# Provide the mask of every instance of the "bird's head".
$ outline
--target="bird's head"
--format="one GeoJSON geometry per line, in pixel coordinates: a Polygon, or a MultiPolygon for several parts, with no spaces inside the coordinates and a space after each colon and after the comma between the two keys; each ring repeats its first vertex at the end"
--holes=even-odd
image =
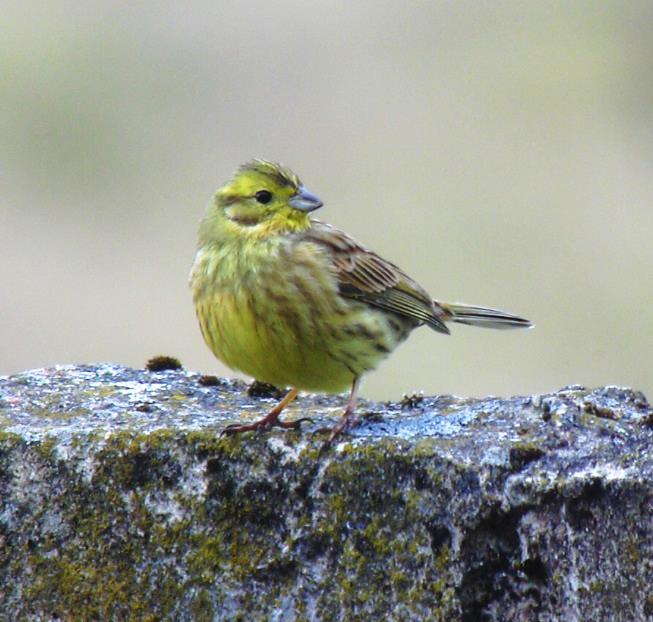
{"type": "Polygon", "coordinates": [[[279,164],[261,160],[253,160],[241,166],[236,172],[231,180],[217,191],[207,214],[207,226],[218,233],[245,236],[249,238],[262,238],[285,233],[304,230],[310,227],[309,213],[323,205],[320,199],[307,190],[296,175],[289,169],[279,164]]]}

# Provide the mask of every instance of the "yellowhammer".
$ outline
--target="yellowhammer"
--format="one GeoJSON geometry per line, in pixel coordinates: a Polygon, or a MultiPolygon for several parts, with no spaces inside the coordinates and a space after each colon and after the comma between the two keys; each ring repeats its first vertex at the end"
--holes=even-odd
{"type": "Polygon", "coordinates": [[[401,269],[367,249],[341,231],[308,216],[323,205],[320,199],[307,190],[293,172],[280,164],[255,159],[239,167],[232,180],[217,191],[200,226],[198,247],[189,279],[202,335],[215,356],[228,366],[275,386],[292,387],[284,399],[263,418],[253,423],[229,425],[225,432],[230,434],[276,426],[296,429],[302,421],[280,421],[279,415],[301,390],[337,393],[351,385],[350,397],[340,422],[333,428],[329,442],[352,424],[360,377],[392,352],[418,326],[425,324],[436,331],[448,334],[447,321],[493,328],[531,327],[530,321],[496,309],[436,301],[401,269]]]}

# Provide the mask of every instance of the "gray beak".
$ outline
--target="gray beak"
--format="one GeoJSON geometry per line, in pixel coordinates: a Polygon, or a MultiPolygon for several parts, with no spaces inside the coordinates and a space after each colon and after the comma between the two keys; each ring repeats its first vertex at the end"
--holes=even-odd
{"type": "Polygon", "coordinates": [[[300,211],[307,213],[322,207],[323,203],[319,198],[307,190],[304,186],[300,186],[297,194],[290,198],[288,202],[290,206],[300,211]]]}

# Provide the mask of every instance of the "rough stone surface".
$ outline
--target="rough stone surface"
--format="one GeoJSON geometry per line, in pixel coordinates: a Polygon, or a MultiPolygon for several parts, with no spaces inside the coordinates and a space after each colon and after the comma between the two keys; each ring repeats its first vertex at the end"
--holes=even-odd
{"type": "Polygon", "coordinates": [[[344,399],[304,396],[288,411],[287,418],[311,415],[315,420],[300,431],[276,431],[225,438],[218,434],[227,423],[257,417],[274,403],[272,398],[249,396],[244,383],[206,378],[180,370],[151,372],[109,365],[40,369],[0,379],[0,620],[268,620],[281,621],[458,620],[653,620],[653,413],[642,393],[614,386],[591,390],[574,385],[545,396],[473,399],[411,396],[400,403],[361,403],[364,424],[327,451],[320,449],[344,399]]]}

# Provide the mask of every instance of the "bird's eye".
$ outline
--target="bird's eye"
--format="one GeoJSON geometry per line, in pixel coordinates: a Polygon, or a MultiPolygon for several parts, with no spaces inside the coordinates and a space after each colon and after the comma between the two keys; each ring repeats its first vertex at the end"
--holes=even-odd
{"type": "Polygon", "coordinates": [[[260,190],[255,193],[255,198],[258,202],[262,204],[266,204],[270,202],[272,198],[272,193],[266,190],[260,190]]]}

